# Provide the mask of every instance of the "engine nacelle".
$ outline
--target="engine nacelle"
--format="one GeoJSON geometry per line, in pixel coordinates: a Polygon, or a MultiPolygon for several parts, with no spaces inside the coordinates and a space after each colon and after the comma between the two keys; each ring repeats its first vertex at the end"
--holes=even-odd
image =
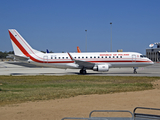
{"type": "Polygon", "coordinates": [[[94,71],[105,72],[109,71],[109,65],[104,65],[106,64],[102,65],[97,65],[93,67],[93,69],[94,71]]]}

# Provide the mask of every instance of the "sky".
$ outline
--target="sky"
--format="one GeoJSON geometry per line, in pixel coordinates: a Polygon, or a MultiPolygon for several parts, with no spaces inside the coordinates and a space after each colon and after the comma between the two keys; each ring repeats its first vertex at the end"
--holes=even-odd
{"type": "Polygon", "coordinates": [[[148,49],[150,43],[160,42],[160,0],[1,0],[0,3],[0,51],[11,51],[13,50],[9,36],[8,29],[16,29],[30,45],[33,48],[37,50],[44,51],[47,49],[54,52],[76,52],[77,48],[75,47],[79,46],[82,52],[100,52],[111,51],[111,35],[112,37],[112,51],[116,52],[119,49],[123,49],[124,52],[138,52],[144,54],[147,47],[148,49]],[[113,22],[111,27],[110,22],[113,22]]]}

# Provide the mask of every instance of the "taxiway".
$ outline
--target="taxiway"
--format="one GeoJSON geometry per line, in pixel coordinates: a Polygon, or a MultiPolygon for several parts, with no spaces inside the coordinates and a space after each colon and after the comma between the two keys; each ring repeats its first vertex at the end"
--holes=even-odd
{"type": "MultiPolygon", "coordinates": [[[[80,75],[79,73],[79,69],[66,69],[48,68],[44,68],[36,66],[31,65],[23,64],[23,66],[21,66],[18,64],[13,64],[13,62],[0,62],[0,75],[80,75]]],[[[87,74],[86,75],[106,76],[160,76],[160,63],[155,63],[154,65],[146,67],[139,67],[137,70],[138,73],[137,74],[133,74],[133,68],[112,68],[107,72],[100,72],[89,70],[87,70],[87,74]]]]}

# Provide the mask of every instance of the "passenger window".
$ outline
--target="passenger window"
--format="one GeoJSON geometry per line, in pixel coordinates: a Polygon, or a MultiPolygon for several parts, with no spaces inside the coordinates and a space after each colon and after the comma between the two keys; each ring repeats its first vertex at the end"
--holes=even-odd
{"type": "Polygon", "coordinates": [[[84,58],[83,56],[82,58],[84,58]]]}
{"type": "Polygon", "coordinates": [[[114,59],[114,56],[113,57],[114,59]]]}
{"type": "Polygon", "coordinates": [[[88,58],[87,56],[86,58],[88,58]]]}
{"type": "Polygon", "coordinates": [[[117,57],[118,59],[118,56],[117,57]]]}
{"type": "Polygon", "coordinates": [[[122,58],[122,56],[119,57],[122,58]]]}
{"type": "Polygon", "coordinates": [[[100,58],[99,55],[98,58],[100,58]]]}
{"type": "Polygon", "coordinates": [[[96,58],[96,56],[93,57],[96,58]]]}
{"type": "Polygon", "coordinates": [[[56,56],[55,59],[57,59],[56,56]]]}
{"type": "Polygon", "coordinates": [[[81,58],[79,57],[78,57],[79,59],[81,58]]]}
{"type": "Polygon", "coordinates": [[[64,57],[61,58],[64,59],[64,57]]]}
{"type": "Polygon", "coordinates": [[[107,56],[104,57],[107,58],[107,56]]]}
{"type": "Polygon", "coordinates": [[[77,58],[75,57],[74,57],[75,59],[77,58]]]}
{"type": "Polygon", "coordinates": [[[68,59],[68,57],[65,58],[68,59]]]}
{"type": "Polygon", "coordinates": [[[92,58],[92,56],[89,57],[92,58]]]}
{"type": "Polygon", "coordinates": [[[60,60],[60,57],[59,58],[60,60]]]}
{"type": "Polygon", "coordinates": [[[103,58],[103,57],[104,56],[100,57],[103,58]]]}
{"type": "Polygon", "coordinates": [[[108,57],[111,58],[111,56],[108,57]]]}

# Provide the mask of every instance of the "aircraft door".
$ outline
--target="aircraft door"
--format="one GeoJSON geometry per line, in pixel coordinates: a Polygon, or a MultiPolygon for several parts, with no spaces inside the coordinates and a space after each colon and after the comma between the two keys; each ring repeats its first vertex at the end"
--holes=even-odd
{"type": "Polygon", "coordinates": [[[136,55],[132,55],[132,62],[136,62],[136,55]]]}
{"type": "Polygon", "coordinates": [[[43,63],[48,63],[48,56],[43,56],[43,63]]]}

